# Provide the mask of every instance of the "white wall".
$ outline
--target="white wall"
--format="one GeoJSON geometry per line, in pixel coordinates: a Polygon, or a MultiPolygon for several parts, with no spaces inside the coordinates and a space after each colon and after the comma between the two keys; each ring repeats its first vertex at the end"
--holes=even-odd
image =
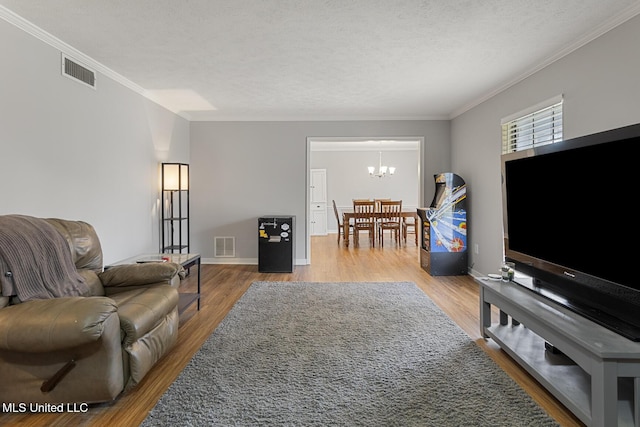
{"type": "Polygon", "coordinates": [[[369,176],[367,166],[373,166],[378,167],[379,159],[379,151],[312,151],[310,162],[312,168],[327,169],[327,206],[328,232],[337,233],[337,223],[331,202],[335,199],[339,212],[352,209],[352,199],[357,198],[369,199],[382,198],[389,198],[403,201],[403,208],[417,208],[419,204],[419,150],[407,151],[395,151],[391,150],[382,152],[383,164],[398,168],[393,176],[381,178],[369,176]]]}
{"type": "Polygon", "coordinates": [[[640,51],[638,43],[640,39],[640,15],[632,19],[489,100],[452,120],[452,164],[455,171],[465,178],[469,187],[470,213],[469,229],[470,237],[469,248],[478,243],[480,254],[471,254],[471,262],[474,270],[482,274],[496,271],[502,259],[502,221],[500,175],[500,156],[501,152],[500,119],[559,94],[564,94],[564,137],[567,139],[624,126],[640,122],[640,51]]]}
{"type": "Polygon", "coordinates": [[[0,135],[0,215],[13,213],[37,216],[84,220],[95,227],[102,242],[105,264],[140,253],[158,251],[159,222],[157,212],[159,192],[159,177],[158,162],[164,158],[173,161],[189,161],[189,127],[187,121],[147,100],[137,93],[102,75],[97,74],[97,91],[61,75],[61,52],[1,19],[0,20],[0,135]]]}
{"type": "Polygon", "coordinates": [[[191,201],[193,250],[201,253],[205,262],[223,262],[256,263],[258,258],[257,218],[264,215],[282,214],[297,216],[296,259],[305,263],[308,257],[305,239],[306,229],[305,225],[307,181],[307,137],[378,137],[389,139],[396,137],[423,137],[425,141],[424,154],[420,166],[427,183],[424,187],[425,200],[431,201],[433,194],[433,175],[450,169],[449,133],[449,121],[346,121],[342,122],[191,122],[191,201]],[[236,259],[214,258],[214,237],[236,236],[236,259]]]}

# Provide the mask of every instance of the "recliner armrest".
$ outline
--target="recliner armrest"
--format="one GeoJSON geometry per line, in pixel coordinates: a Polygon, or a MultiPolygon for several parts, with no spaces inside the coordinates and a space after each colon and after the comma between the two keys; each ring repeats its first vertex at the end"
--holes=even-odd
{"type": "Polygon", "coordinates": [[[98,275],[104,287],[121,287],[138,286],[152,284],[171,284],[173,280],[183,268],[180,264],[167,262],[163,263],[152,263],[130,264],[111,267],[102,272],[98,275]]]}
{"type": "Polygon", "coordinates": [[[0,309],[0,350],[40,353],[69,348],[96,341],[101,337],[104,331],[104,323],[111,316],[117,316],[117,306],[112,299],[104,297],[67,297],[42,300],[32,300],[0,309]]]}
{"type": "Polygon", "coordinates": [[[177,289],[163,283],[163,285],[146,288],[138,288],[130,291],[117,293],[111,296],[118,306],[118,314],[120,321],[120,328],[125,334],[123,341],[124,347],[139,339],[151,330],[174,309],[178,306],[179,298],[177,289]]]}

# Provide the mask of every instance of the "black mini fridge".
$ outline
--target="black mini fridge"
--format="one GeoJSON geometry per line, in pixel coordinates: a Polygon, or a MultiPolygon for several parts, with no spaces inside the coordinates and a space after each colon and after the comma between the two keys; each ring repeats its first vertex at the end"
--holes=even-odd
{"type": "Polygon", "coordinates": [[[259,236],[259,257],[258,266],[259,272],[293,272],[295,263],[295,216],[269,216],[258,218],[259,236]]]}

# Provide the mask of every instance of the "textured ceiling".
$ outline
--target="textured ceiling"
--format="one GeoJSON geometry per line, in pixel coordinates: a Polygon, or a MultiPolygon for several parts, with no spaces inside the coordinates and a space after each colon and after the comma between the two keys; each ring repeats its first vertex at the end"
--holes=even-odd
{"type": "Polygon", "coordinates": [[[2,6],[134,83],[157,102],[191,120],[278,120],[451,118],[607,30],[640,13],[639,0],[341,0],[55,0],[0,0],[2,6]]]}

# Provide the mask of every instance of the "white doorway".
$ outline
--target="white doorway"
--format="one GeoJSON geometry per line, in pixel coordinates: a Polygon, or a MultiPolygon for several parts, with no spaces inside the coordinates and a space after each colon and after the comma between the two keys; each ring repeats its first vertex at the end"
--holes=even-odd
{"type": "MultiPolygon", "coordinates": [[[[375,138],[359,137],[346,137],[342,138],[330,137],[307,138],[307,167],[309,183],[311,182],[311,169],[326,169],[326,203],[327,233],[338,233],[336,220],[331,201],[335,199],[339,212],[352,208],[352,198],[390,198],[403,200],[403,208],[411,209],[423,206],[423,179],[421,175],[424,141],[423,137],[375,138]],[[396,170],[393,176],[379,177],[369,175],[367,167],[372,166],[378,169],[380,155],[385,166],[394,166],[396,170]]],[[[311,196],[308,192],[307,215],[307,254],[310,261],[310,250],[312,225],[311,221],[315,216],[311,209],[311,196]]]]}

